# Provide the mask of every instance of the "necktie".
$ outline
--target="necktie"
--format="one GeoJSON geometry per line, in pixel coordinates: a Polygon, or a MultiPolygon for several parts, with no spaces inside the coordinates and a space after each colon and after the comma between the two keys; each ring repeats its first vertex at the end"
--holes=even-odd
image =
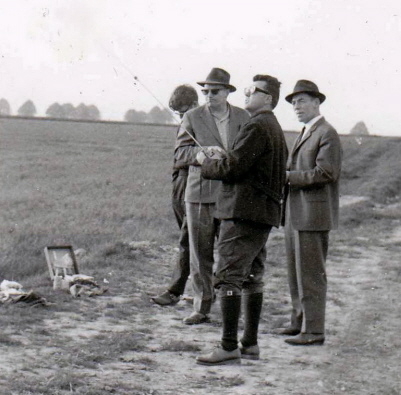
{"type": "Polygon", "coordinates": [[[306,127],[304,126],[302,129],[300,136],[300,141],[302,141],[302,139],[303,139],[306,127]]]}
{"type": "Polygon", "coordinates": [[[303,127],[302,130],[299,135],[296,141],[296,145],[297,145],[302,141],[304,132],[305,132],[305,127],[303,127]]]}

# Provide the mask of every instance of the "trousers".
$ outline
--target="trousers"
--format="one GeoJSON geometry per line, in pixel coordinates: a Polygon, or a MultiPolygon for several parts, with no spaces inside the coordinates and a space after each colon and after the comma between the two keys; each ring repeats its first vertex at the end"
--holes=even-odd
{"type": "Polygon", "coordinates": [[[298,328],[304,333],[308,333],[323,334],[325,327],[325,314],[327,285],[327,281],[325,265],[328,249],[329,235],[329,231],[300,231],[293,229],[290,219],[286,224],[285,232],[289,286],[292,304],[291,323],[291,327],[298,328]]]}
{"type": "Polygon", "coordinates": [[[179,243],[179,255],[173,270],[172,278],[168,287],[168,291],[178,296],[184,293],[186,285],[190,272],[190,265],[189,238],[186,211],[184,198],[187,181],[187,172],[182,171],[173,179],[172,200],[172,207],[180,230],[179,243]]]}
{"type": "Polygon", "coordinates": [[[215,276],[215,286],[218,290],[218,294],[222,297],[245,294],[263,293],[266,252],[266,245],[272,226],[243,220],[226,220],[222,219],[220,226],[218,249],[219,259],[215,276]]]}
{"type": "Polygon", "coordinates": [[[219,222],[214,216],[215,203],[195,203],[187,202],[186,205],[189,239],[190,253],[190,268],[194,298],[194,311],[204,314],[210,313],[213,297],[213,276],[214,254],[214,246],[215,240],[218,234],[219,222]]]}

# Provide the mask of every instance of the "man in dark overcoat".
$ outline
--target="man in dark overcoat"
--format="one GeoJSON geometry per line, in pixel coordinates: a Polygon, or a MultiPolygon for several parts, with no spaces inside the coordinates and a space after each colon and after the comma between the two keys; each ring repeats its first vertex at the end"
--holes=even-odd
{"type": "Polygon", "coordinates": [[[287,158],[287,148],[283,132],[275,116],[272,111],[279,99],[280,83],[276,78],[266,75],[256,75],[252,86],[245,90],[245,108],[251,115],[251,119],[243,126],[232,147],[227,152],[225,158],[215,160],[206,156],[202,153],[198,154],[198,160],[202,165],[202,174],[203,178],[223,181],[218,197],[215,216],[221,221],[218,248],[219,259],[216,274],[216,286],[220,299],[223,326],[221,346],[209,354],[199,356],[196,363],[206,365],[216,365],[240,363],[241,358],[258,359],[260,353],[257,334],[263,299],[263,287],[264,263],[266,255],[265,245],[272,227],[278,227],[280,223],[280,211],[283,187],[285,180],[285,166],[287,158]],[[242,298],[244,310],[244,331],[239,348],[237,339],[238,325],[242,298]]]}

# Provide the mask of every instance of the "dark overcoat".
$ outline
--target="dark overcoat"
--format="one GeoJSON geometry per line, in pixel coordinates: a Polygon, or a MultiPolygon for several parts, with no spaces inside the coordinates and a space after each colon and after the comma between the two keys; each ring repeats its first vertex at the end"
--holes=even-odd
{"type": "Polygon", "coordinates": [[[240,219],[278,227],[280,222],[280,208],[285,177],[285,168],[288,152],[283,132],[273,112],[264,110],[254,114],[251,118],[241,129],[233,144],[232,149],[228,151],[226,158],[219,160],[206,158],[202,165],[202,177],[209,179],[223,180],[216,204],[216,217],[220,219],[240,219]]]}

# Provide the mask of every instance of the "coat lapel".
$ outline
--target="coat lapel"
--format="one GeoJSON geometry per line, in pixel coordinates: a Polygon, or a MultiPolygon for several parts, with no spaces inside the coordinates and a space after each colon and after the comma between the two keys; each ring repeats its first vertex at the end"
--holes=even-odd
{"type": "Polygon", "coordinates": [[[291,156],[310,138],[312,134],[317,128],[320,124],[324,122],[324,117],[322,117],[308,130],[302,140],[301,141],[301,136],[298,136],[297,140],[296,140],[292,151],[292,155],[291,156]]]}
{"type": "Polygon", "coordinates": [[[203,122],[207,127],[207,128],[215,138],[220,146],[223,146],[222,141],[215,122],[207,106],[208,105],[205,105],[201,114],[201,118],[203,122]]]}
{"type": "Polygon", "coordinates": [[[230,111],[228,138],[228,149],[232,149],[235,140],[237,135],[240,128],[240,122],[237,115],[236,111],[229,105],[230,111]]]}

